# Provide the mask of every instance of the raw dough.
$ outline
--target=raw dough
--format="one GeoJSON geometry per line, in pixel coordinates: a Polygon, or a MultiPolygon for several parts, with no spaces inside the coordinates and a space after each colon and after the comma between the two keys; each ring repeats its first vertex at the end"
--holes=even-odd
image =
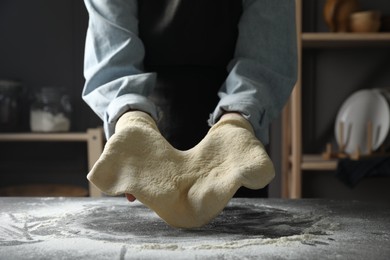
{"type": "Polygon", "coordinates": [[[108,141],[101,156],[87,177],[95,185],[102,191],[110,195],[117,195],[125,193],[133,194],[138,200],[153,210],[165,221],[171,226],[183,228],[199,227],[206,224],[220,213],[241,185],[251,189],[260,189],[267,185],[274,177],[274,170],[273,165],[262,145],[255,137],[250,123],[238,114],[227,114],[213,126],[203,140],[192,149],[184,151],[178,150],[171,146],[160,133],[154,121],[148,114],[138,111],[132,111],[123,115],[117,123],[116,132],[108,141]]]}

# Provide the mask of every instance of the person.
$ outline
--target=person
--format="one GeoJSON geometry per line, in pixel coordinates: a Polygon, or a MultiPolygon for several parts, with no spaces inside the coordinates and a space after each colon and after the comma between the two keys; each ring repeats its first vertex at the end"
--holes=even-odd
{"type": "MultiPolygon", "coordinates": [[[[227,61],[222,59],[225,72],[222,84],[212,88],[207,86],[208,76],[202,79],[197,87],[187,88],[182,86],[180,100],[183,108],[191,107],[191,113],[184,109],[181,118],[186,121],[189,131],[198,123],[192,118],[198,116],[197,111],[204,110],[202,103],[193,102],[192,99],[217,96],[217,102],[211,102],[214,108],[209,114],[208,127],[216,124],[225,114],[237,113],[250,123],[258,140],[265,145],[269,142],[269,125],[280,113],[289,96],[297,78],[297,58],[295,18],[295,0],[198,0],[194,1],[184,0],[149,1],[145,0],[84,0],[89,16],[89,24],[86,38],[84,72],[86,81],[82,94],[84,100],[103,121],[105,135],[108,140],[114,135],[117,122],[128,111],[143,111],[152,117],[156,122],[169,121],[171,113],[178,113],[174,106],[164,111],[153,97],[159,90],[159,74],[164,79],[165,71],[161,70],[160,74],[150,70],[154,66],[145,67],[146,60],[154,62],[157,56],[169,63],[171,56],[177,73],[171,77],[185,78],[179,82],[190,85],[191,81],[199,79],[199,73],[193,73],[182,69],[183,60],[176,61],[172,54],[177,48],[154,41],[154,36],[164,41],[164,33],[169,33],[169,28],[175,28],[175,23],[193,24],[193,28],[203,24],[203,30],[211,30],[210,37],[204,38],[203,31],[199,30],[193,34],[185,28],[179,32],[189,34],[185,36],[178,33],[173,34],[174,42],[194,44],[196,48],[183,48],[178,51],[181,58],[191,57],[196,60],[195,65],[204,64],[224,45],[213,44],[212,30],[217,34],[221,31],[216,30],[211,22],[205,27],[203,17],[212,17],[206,14],[210,8],[220,15],[226,6],[240,4],[240,10],[236,20],[232,15],[225,15],[225,19],[230,19],[230,23],[223,24],[216,19],[208,19],[219,24],[219,29],[229,27],[238,31],[234,37],[232,54],[227,61]],[[144,33],[139,29],[145,27],[147,19],[155,21],[153,28],[149,28],[149,32],[144,33]],[[204,56],[197,48],[212,48],[204,56]],[[160,48],[156,55],[153,48],[160,48]],[[184,9],[191,14],[183,15],[184,9]]],[[[169,92],[172,97],[178,92],[176,88],[169,92]]],[[[136,200],[134,196],[127,194],[128,201],[136,200]]],[[[204,135],[204,132],[193,131],[193,135],[204,135]]],[[[206,71],[207,75],[213,75],[212,71],[206,71]]],[[[182,127],[174,135],[184,131],[182,127]]],[[[172,128],[172,123],[164,123],[172,128]]]]}

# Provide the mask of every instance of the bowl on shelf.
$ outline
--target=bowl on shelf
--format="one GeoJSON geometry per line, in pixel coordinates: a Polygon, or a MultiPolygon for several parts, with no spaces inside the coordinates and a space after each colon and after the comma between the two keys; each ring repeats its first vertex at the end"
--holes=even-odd
{"type": "Polygon", "coordinates": [[[388,101],[384,95],[377,89],[364,89],[354,93],[344,101],[337,115],[334,129],[337,143],[342,150],[348,154],[353,154],[358,151],[362,154],[368,154],[380,148],[386,141],[388,139],[390,127],[390,106],[388,101]]]}
{"type": "Polygon", "coordinates": [[[380,30],[381,26],[381,12],[372,10],[370,11],[355,12],[350,15],[350,28],[351,32],[364,33],[377,32],[380,30]]]}
{"type": "Polygon", "coordinates": [[[325,22],[331,32],[349,32],[349,15],[360,10],[360,5],[358,0],[326,0],[323,10],[323,14],[325,22]]]}

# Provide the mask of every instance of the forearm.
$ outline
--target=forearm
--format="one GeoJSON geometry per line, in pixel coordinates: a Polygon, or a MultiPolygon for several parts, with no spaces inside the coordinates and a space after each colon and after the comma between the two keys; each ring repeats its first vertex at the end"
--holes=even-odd
{"type": "Polygon", "coordinates": [[[116,122],[120,116],[122,114],[130,109],[138,109],[147,112],[157,119],[157,112],[153,103],[147,99],[155,84],[156,76],[152,73],[145,73],[143,70],[143,61],[145,53],[144,46],[138,35],[137,0],[84,0],[89,14],[89,23],[86,40],[84,70],[84,74],[86,81],[83,91],[82,96],[85,101],[103,121],[107,137],[111,136],[114,130],[116,122]]]}
{"type": "Polygon", "coordinates": [[[239,32],[234,57],[228,67],[229,75],[226,81],[219,91],[220,101],[210,120],[213,124],[225,111],[237,111],[242,113],[251,123],[255,130],[257,136],[264,144],[268,143],[268,131],[269,125],[274,118],[278,116],[287,100],[296,81],[297,73],[297,58],[295,16],[295,2],[291,0],[243,0],[243,13],[239,25],[239,32]]]}

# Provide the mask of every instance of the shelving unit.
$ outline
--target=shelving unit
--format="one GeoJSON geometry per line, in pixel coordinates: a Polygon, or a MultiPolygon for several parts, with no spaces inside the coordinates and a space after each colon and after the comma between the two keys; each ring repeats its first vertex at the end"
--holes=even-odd
{"type": "MultiPolygon", "coordinates": [[[[100,156],[103,150],[103,132],[102,128],[93,128],[88,130],[85,132],[61,133],[8,133],[0,134],[0,142],[86,142],[87,144],[88,169],[90,170],[93,166],[100,156]]],[[[97,197],[101,196],[101,193],[96,187],[89,183],[89,195],[92,197],[97,197]]]]}
{"type": "Polygon", "coordinates": [[[337,167],[337,160],[323,160],[320,154],[308,155],[302,153],[302,56],[303,51],[307,48],[330,48],[361,47],[365,48],[380,47],[390,47],[390,33],[310,33],[302,32],[302,0],[296,0],[296,7],[298,47],[298,80],[289,100],[283,112],[282,119],[282,197],[287,198],[302,198],[302,171],[307,170],[319,171],[326,170],[335,170],[337,167]]]}

